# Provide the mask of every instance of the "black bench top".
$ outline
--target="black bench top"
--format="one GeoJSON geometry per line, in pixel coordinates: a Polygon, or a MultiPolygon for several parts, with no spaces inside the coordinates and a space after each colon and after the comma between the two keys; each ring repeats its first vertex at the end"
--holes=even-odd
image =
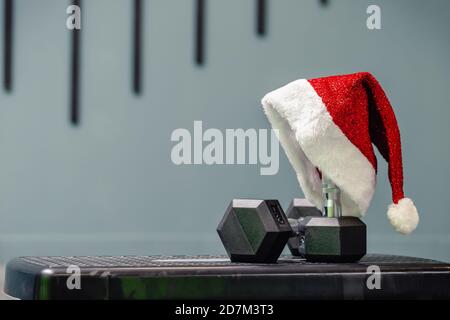
{"type": "Polygon", "coordinates": [[[65,257],[22,257],[11,260],[7,265],[5,280],[5,294],[22,299],[256,299],[358,299],[417,298],[421,299],[450,298],[450,264],[421,258],[374,254],[369,254],[357,263],[332,264],[328,263],[310,263],[298,258],[283,255],[276,264],[231,263],[226,256],[93,256],[65,257]],[[380,275],[380,289],[368,286],[367,282],[380,275]],[[76,282],[78,277],[80,287],[73,287],[76,282]]]}

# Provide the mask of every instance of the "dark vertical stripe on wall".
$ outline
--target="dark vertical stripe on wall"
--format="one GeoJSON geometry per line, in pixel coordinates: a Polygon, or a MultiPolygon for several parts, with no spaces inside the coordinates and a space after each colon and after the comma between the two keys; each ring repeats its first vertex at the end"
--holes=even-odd
{"type": "Polygon", "coordinates": [[[256,0],[257,2],[256,26],[256,30],[258,35],[263,37],[266,33],[266,0],[256,0]]]}
{"type": "Polygon", "coordinates": [[[143,5],[142,0],[134,0],[134,20],[133,53],[133,90],[135,94],[141,94],[142,75],[141,71],[142,67],[142,14],[142,7],[143,5]]]}
{"type": "Polygon", "coordinates": [[[196,0],[196,13],[195,24],[196,22],[195,31],[195,62],[199,65],[204,64],[205,57],[204,56],[204,48],[205,42],[204,44],[205,24],[205,0],[196,0]]]}
{"type": "Polygon", "coordinates": [[[327,0],[319,0],[320,4],[323,6],[329,5],[328,4],[329,1],[327,0]]]}
{"type": "Polygon", "coordinates": [[[3,80],[4,88],[7,92],[12,90],[12,62],[13,32],[13,0],[4,0],[4,35],[3,34],[4,44],[3,46],[4,50],[4,76],[3,80]]]}
{"type": "MultiPolygon", "coordinates": [[[[74,125],[78,125],[80,121],[80,37],[81,29],[74,29],[70,31],[71,33],[71,71],[70,104],[70,122],[74,125]]],[[[81,7],[81,0],[72,0],[72,4],[81,7]]]]}

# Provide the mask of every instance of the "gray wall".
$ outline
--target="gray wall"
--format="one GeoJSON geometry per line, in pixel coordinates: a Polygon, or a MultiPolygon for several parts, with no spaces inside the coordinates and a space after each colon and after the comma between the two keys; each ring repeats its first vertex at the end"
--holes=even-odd
{"type": "Polygon", "coordinates": [[[131,93],[131,0],[84,0],[82,24],[82,123],[78,129],[68,124],[68,91],[69,33],[65,27],[67,0],[16,0],[14,87],[12,95],[0,90],[0,257],[2,261],[18,255],[133,254],[191,254],[224,253],[214,229],[232,197],[278,198],[286,207],[291,198],[302,195],[292,169],[282,152],[279,174],[274,176],[260,176],[257,166],[175,166],[170,162],[171,134],[176,127],[192,128],[194,120],[202,120],[205,127],[226,128],[267,128],[268,124],[258,103],[264,93],[293,79],[366,70],[373,72],[383,85],[396,111],[403,139],[406,194],[414,199],[422,215],[418,231],[408,237],[396,235],[386,219],[387,205],[391,202],[385,162],[380,159],[377,192],[365,221],[369,225],[369,251],[413,255],[450,260],[450,213],[447,208],[450,154],[449,97],[447,90],[450,80],[449,1],[369,1],[382,9],[382,30],[369,31],[366,27],[368,1],[330,0],[330,6],[322,8],[316,0],[270,0],[269,35],[261,40],[254,33],[254,0],[209,0],[207,10],[207,63],[202,69],[193,65],[193,0],[154,0],[145,2],[145,47],[144,94],[138,98],[131,93]]]}

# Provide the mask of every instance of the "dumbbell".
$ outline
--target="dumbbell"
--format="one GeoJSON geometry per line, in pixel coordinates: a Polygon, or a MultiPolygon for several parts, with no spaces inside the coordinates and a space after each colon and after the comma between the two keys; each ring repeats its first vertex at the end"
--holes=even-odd
{"type": "Polygon", "coordinates": [[[321,212],[306,199],[294,199],[289,207],[287,217],[285,216],[278,200],[233,199],[228,207],[217,229],[218,233],[227,252],[231,260],[235,262],[258,262],[265,263],[276,262],[287,242],[292,255],[300,256],[299,247],[298,220],[309,216],[322,216],[321,212]]]}
{"type": "Polygon", "coordinates": [[[292,255],[299,255],[309,261],[320,262],[350,262],[358,260],[366,254],[366,226],[361,220],[355,217],[342,217],[340,202],[339,189],[329,180],[324,177],[323,183],[324,201],[322,216],[306,205],[312,215],[308,215],[304,207],[295,205],[295,199],[288,212],[291,218],[286,217],[278,201],[272,200],[234,199],[229,205],[217,229],[218,234],[232,262],[275,263],[288,242],[292,255]]]}
{"type": "Polygon", "coordinates": [[[300,218],[298,226],[299,244],[299,251],[300,255],[309,261],[316,262],[354,262],[360,260],[366,253],[367,239],[366,230],[366,226],[359,218],[350,216],[343,216],[340,200],[340,189],[329,179],[325,175],[322,178],[322,188],[324,200],[322,213],[322,217],[313,216],[309,216],[305,218],[300,218]]]}

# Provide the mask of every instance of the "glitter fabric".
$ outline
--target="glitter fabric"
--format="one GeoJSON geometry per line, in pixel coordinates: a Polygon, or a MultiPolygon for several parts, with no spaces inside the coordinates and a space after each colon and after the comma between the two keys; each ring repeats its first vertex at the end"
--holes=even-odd
{"type": "Polygon", "coordinates": [[[404,197],[403,188],[403,175],[401,145],[400,135],[396,118],[390,103],[378,81],[370,73],[362,72],[353,74],[324,77],[308,80],[322,100],[334,122],[344,134],[361,152],[369,161],[376,171],[377,162],[372,143],[376,146],[388,164],[388,172],[391,185],[393,202],[396,203],[404,197]]]}

